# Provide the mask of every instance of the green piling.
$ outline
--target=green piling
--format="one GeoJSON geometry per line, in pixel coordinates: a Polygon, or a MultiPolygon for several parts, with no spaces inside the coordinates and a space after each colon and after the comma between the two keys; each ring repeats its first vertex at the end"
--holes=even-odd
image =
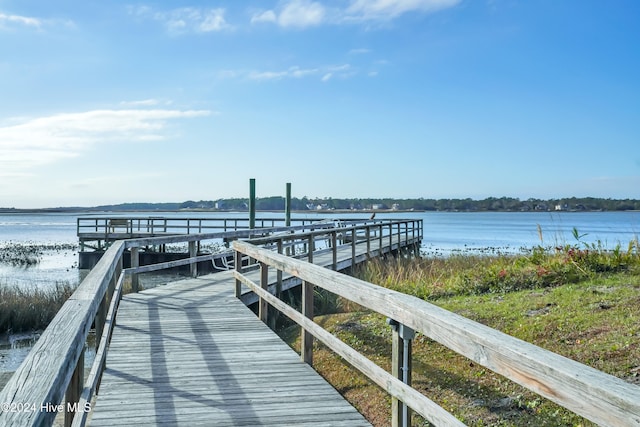
{"type": "Polygon", "coordinates": [[[286,183],[286,189],[285,210],[285,225],[290,227],[291,223],[291,183],[286,183]]]}
{"type": "Polygon", "coordinates": [[[255,188],[255,179],[251,178],[249,181],[250,186],[249,209],[249,228],[254,230],[255,226],[255,211],[256,207],[255,202],[256,197],[255,188]]]}

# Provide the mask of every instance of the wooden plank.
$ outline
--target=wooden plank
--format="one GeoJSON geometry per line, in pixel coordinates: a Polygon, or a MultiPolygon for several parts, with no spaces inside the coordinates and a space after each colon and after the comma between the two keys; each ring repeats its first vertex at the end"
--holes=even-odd
{"type": "Polygon", "coordinates": [[[99,394],[91,416],[91,426],[132,425],[247,425],[282,426],[287,424],[302,425],[371,426],[368,422],[310,367],[300,361],[299,356],[234,296],[235,279],[231,273],[224,272],[187,280],[125,296],[121,302],[99,394]]]}

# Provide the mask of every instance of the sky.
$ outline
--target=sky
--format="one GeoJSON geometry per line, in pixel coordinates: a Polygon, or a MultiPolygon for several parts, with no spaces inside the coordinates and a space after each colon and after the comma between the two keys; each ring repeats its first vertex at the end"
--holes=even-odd
{"type": "Polygon", "coordinates": [[[204,1],[0,0],[0,207],[28,208],[97,205],[133,202],[176,202],[249,196],[249,178],[255,178],[257,197],[284,195],[290,181],[294,197],[375,198],[472,198],[501,197],[534,198],[591,197],[640,199],[640,3],[635,0],[598,1],[592,0],[257,0],[204,1]]]}

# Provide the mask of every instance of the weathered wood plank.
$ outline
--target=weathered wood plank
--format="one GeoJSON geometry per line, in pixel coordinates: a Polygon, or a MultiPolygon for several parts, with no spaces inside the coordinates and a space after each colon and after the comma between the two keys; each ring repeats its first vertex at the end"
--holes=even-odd
{"type": "Polygon", "coordinates": [[[368,422],[310,367],[299,360],[299,356],[264,324],[234,295],[235,279],[231,273],[217,273],[209,276],[187,280],[123,297],[118,314],[100,390],[91,418],[91,426],[132,425],[231,425],[236,426],[329,425],[370,426],[368,422]]]}

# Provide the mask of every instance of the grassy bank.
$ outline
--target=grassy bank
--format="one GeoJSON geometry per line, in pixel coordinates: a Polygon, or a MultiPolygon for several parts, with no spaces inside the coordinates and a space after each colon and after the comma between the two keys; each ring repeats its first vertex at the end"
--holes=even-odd
{"type": "MultiPolygon", "coordinates": [[[[360,278],[422,298],[449,310],[636,384],[640,383],[640,260],[637,240],[627,246],[608,252],[596,246],[576,245],[547,249],[539,248],[519,256],[456,256],[445,259],[396,259],[372,262],[359,272],[360,278]]],[[[414,342],[413,360],[414,366],[413,382],[415,387],[470,426],[587,426],[591,423],[435,343],[419,334],[414,342]]],[[[315,344],[314,366],[376,426],[388,426],[391,401],[383,391],[368,381],[321,345],[315,344]]],[[[385,369],[390,369],[391,333],[382,316],[354,308],[352,312],[321,316],[316,321],[385,369]]],[[[428,425],[416,417],[413,425],[428,425]]],[[[289,341],[297,345],[296,337],[291,333],[289,341]]]]}

